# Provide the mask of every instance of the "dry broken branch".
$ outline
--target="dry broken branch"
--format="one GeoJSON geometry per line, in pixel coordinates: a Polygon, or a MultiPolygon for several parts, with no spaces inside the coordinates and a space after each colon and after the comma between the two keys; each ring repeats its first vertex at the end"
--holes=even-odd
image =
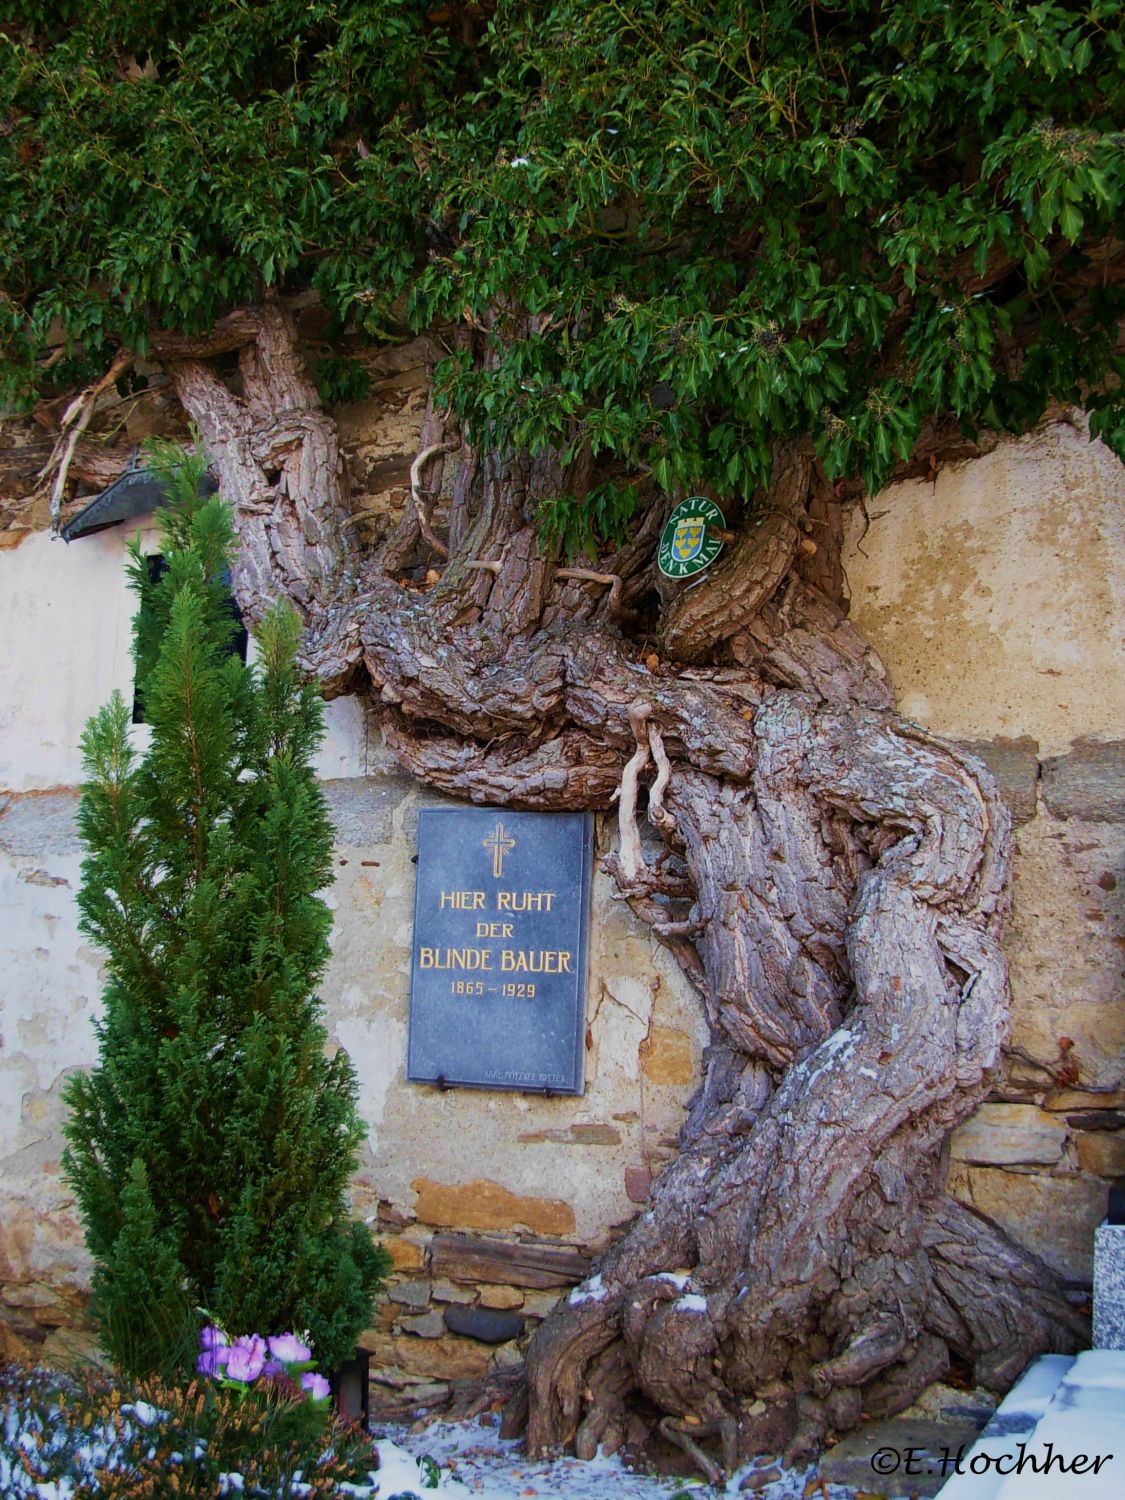
{"type": "Polygon", "coordinates": [[[648,816],[650,823],[666,836],[674,832],[675,822],[664,803],[665,794],[671,778],[671,766],[659,727],[651,721],[648,725],[648,739],[658,773],[650,790],[648,816]]]}
{"type": "Polygon", "coordinates": [[[99,397],[132,365],[135,356],[132,351],[120,350],[105,375],[97,382],[80,393],[68,406],[61,420],[59,437],[46,464],[38,476],[42,486],[51,485],[50,506],[51,530],[57,533],[60,517],[62,500],[76,447],[95,410],[99,397]]]}

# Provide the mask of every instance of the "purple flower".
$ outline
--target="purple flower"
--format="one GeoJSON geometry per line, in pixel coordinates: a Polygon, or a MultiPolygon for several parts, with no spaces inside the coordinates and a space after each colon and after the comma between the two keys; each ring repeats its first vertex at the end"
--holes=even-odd
{"type": "Polygon", "coordinates": [[[266,1359],[266,1343],[260,1336],[255,1334],[239,1337],[230,1348],[226,1371],[228,1378],[247,1383],[255,1381],[262,1372],[266,1359]]]}
{"type": "Polygon", "coordinates": [[[308,1361],[311,1357],[311,1349],[292,1333],[287,1333],[270,1337],[267,1341],[270,1354],[274,1360],[287,1364],[308,1361]]]}
{"type": "Polygon", "coordinates": [[[305,1371],[300,1377],[300,1385],[308,1394],[311,1399],[316,1400],[327,1399],[330,1395],[330,1386],[328,1381],[323,1375],[310,1371],[305,1371]]]}
{"type": "Polygon", "coordinates": [[[211,1350],[227,1347],[229,1341],[224,1331],[216,1325],[207,1325],[201,1330],[200,1339],[201,1348],[205,1350],[211,1350]]]}
{"type": "Polygon", "coordinates": [[[225,1346],[218,1346],[206,1349],[198,1356],[196,1366],[198,1373],[214,1378],[220,1376],[228,1361],[231,1351],[225,1346]]]}

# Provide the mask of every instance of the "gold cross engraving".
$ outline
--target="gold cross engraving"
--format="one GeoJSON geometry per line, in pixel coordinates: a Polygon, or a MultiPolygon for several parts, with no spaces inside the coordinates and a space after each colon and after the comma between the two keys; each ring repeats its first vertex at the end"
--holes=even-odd
{"type": "Polygon", "coordinates": [[[506,831],[502,823],[498,821],[497,825],[490,836],[481,841],[485,849],[491,849],[493,856],[493,876],[498,879],[503,876],[503,862],[505,854],[509,852],[516,847],[516,842],[506,831]]]}

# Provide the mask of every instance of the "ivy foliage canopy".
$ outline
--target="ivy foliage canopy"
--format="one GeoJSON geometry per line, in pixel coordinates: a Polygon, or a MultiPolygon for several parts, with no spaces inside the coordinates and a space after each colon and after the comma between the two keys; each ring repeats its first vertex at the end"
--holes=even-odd
{"type": "Polygon", "coordinates": [[[767,478],[776,442],[810,442],[832,476],[859,476],[871,492],[913,451],[927,423],[1021,431],[1056,400],[1086,405],[1095,431],[1125,457],[1125,417],[1119,397],[1125,57],[1120,0],[841,3],[651,0],[427,5],[407,0],[17,0],[0,35],[0,262],[4,400],[21,403],[103,373],[117,347],[145,349],[153,328],[202,331],[235,305],[313,287],[330,310],[334,329],[376,341],[443,329],[449,350],[438,386],[479,441],[566,449],[586,440],[616,480],[591,492],[581,508],[559,501],[545,523],[572,547],[623,525],[630,509],[628,474],[651,472],[664,488],[707,486],[748,499],[767,478]],[[447,335],[469,326],[472,348],[447,335]]]}

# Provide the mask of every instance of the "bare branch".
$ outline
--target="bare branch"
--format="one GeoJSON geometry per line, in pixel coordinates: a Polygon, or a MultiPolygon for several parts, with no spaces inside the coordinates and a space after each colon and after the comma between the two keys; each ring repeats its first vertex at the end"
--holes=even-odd
{"type": "Polygon", "coordinates": [[[608,586],[610,590],[608,598],[608,612],[611,618],[618,618],[622,613],[621,599],[623,580],[619,574],[597,572],[580,568],[558,568],[555,572],[556,578],[592,582],[608,586]]]}
{"type": "Polygon", "coordinates": [[[648,815],[649,820],[665,837],[675,830],[675,821],[664,805],[664,796],[671,777],[671,767],[658,726],[651,721],[648,725],[648,739],[658,773],[650,791],[648,815]]]}
{"type": "Polygon", "coordinates": [[[132,365],[135,356],[132,351],[120,350],[105,375],[97,382],[80,393],[69,405],[61,420],[61,431],[50,458],[38,476],[43,484],[54,478],[51,487],[50,510],[52,532],[57,532],[60,518],[62,499],[76,447],[95,410],[99,397],[132,365]]]}
{"type": "Polygon", "coordinates": [[[206,333],[198,335],[185,335],[169,331],[154,331],[150,336],[150,352],[163,363],[205,359],[238,350],[254,342],[260,330],[261,320],[258,311],[249,307],[235,310],[218,321],[206,333]]]}

